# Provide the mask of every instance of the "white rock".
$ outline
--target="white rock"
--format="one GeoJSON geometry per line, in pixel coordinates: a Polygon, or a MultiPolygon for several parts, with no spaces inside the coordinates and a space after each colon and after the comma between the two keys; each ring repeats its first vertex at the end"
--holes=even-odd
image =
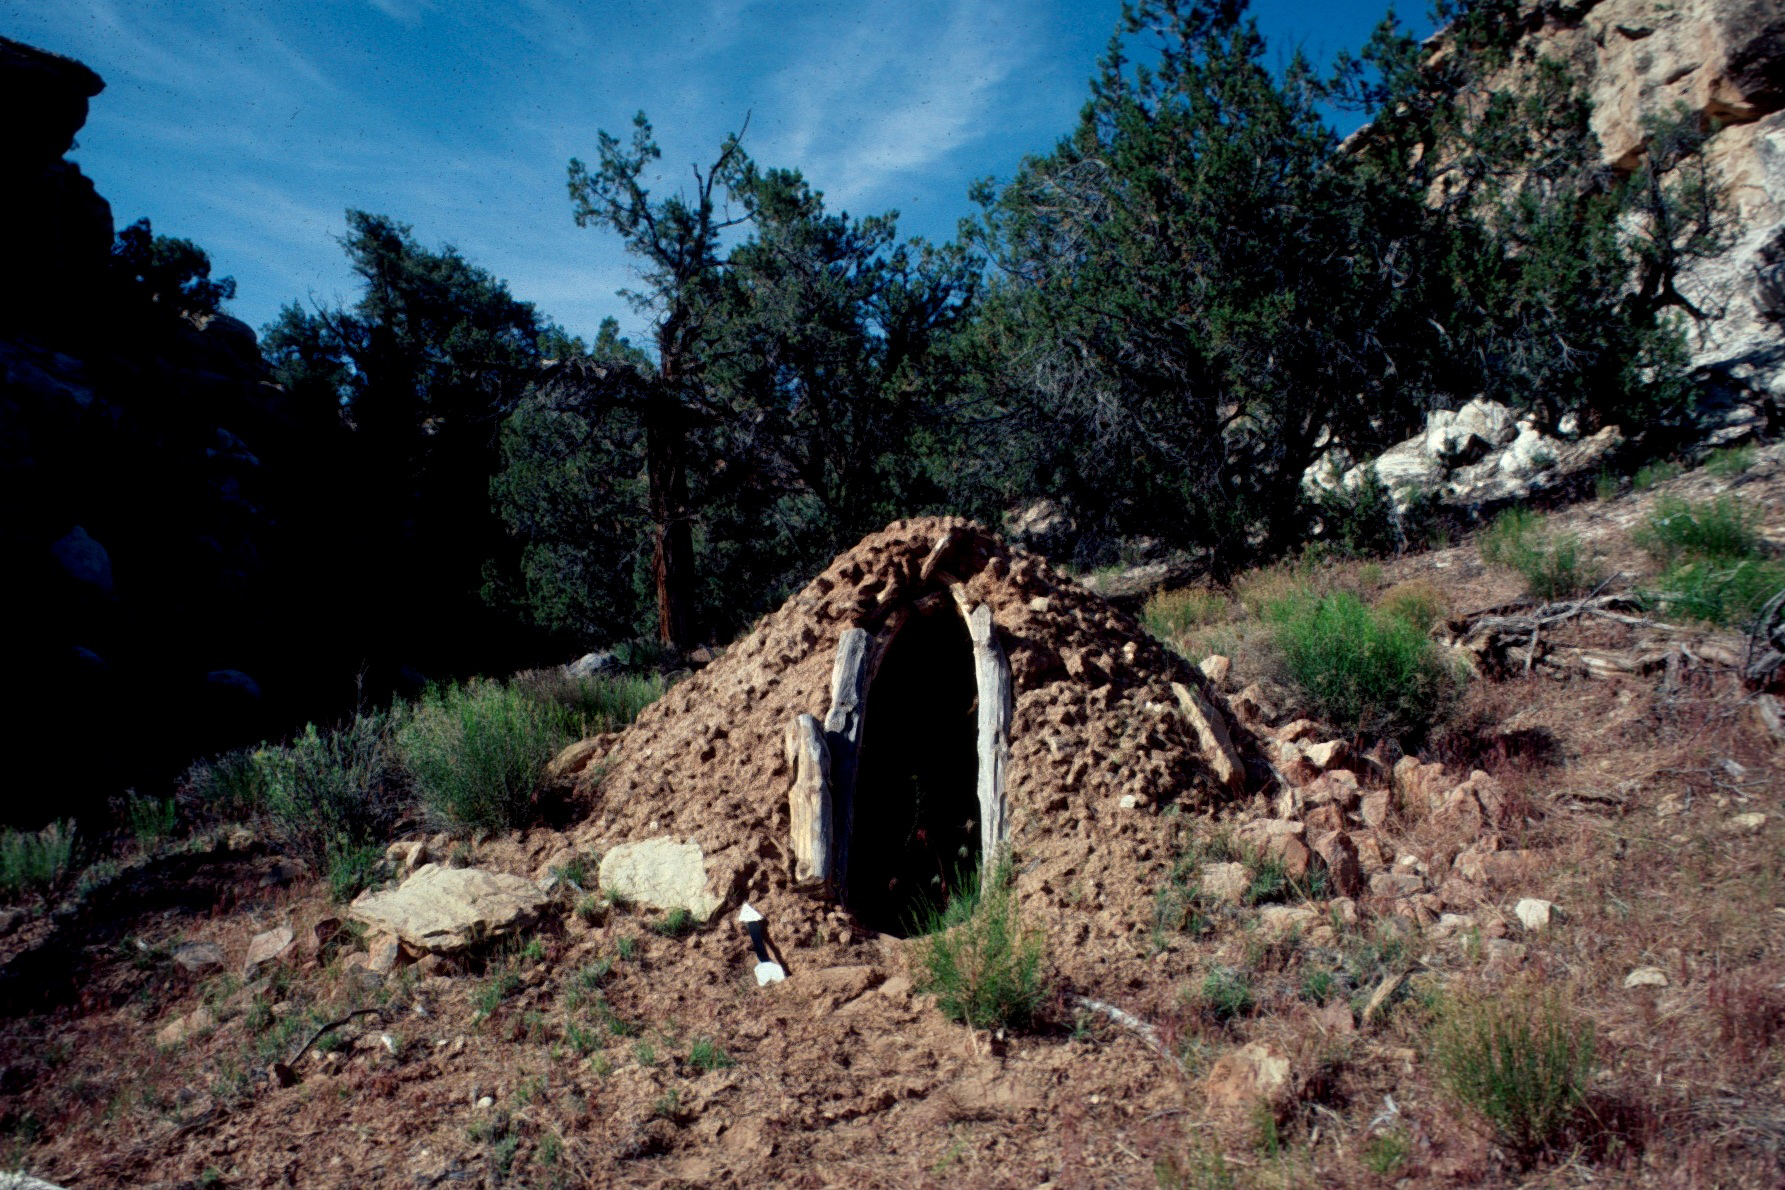
{"type": "Polygon", "coordinates": [[[1138,800],[1136,796],[1131,794],[1125,794],[1120,797],[1118,801],[1118,805],[1120,809],[1125,811],[1135,809],[1138,804],[1138,800]]]}
{"type": "Polygon", "coordinates": [[[1627,989],[1642,987],[1667,987],[1670,981],[1661,969],[1654,967],[1639,967],[1628,973],[1623,982],[1623,987],[1627,989]]]}
{"type": "Polygon", "coordinates": [[[1554,918],[1560,917],[1560,910],[1551,902],[1536,898],[1523,898],[1515,905],[1515,914],[1526,929],[1532,931],[1540,930],[1548,927],[1554,918]]]}
{"type": "Polygon", "coordinates": [[[697,920],[707,921],[723,902],[710,890],[702,848],[694,842],[679,843],[667,835],[648,840],[616,846],[603,856],[599,871],[600,887],[643,906],[669,910],[686,908],[697,920]]]}

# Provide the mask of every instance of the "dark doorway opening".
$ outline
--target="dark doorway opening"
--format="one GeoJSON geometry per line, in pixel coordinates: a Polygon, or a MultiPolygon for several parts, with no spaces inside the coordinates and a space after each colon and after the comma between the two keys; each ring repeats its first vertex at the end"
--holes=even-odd
{"type": "Polygon", "coordinates": [[[960,618],[947,604],[928,615],[915,614],[896,635],[865,697],[861,757],[856,776],[845,894],[849,908],[865,927],[902,938],[923,931],[929,918],[946,906],[949,896],[976,878],[981,852],[977,780],[977,693],[970,636],[960,618]]]}

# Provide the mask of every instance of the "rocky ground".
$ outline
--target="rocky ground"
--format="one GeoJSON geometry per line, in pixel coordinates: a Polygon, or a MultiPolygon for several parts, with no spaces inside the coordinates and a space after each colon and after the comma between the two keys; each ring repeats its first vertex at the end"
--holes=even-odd
{"type": "MultiPolygon", "coordinates": [[[[1068,801],[1078,865],[1040,829],[1015,835],[1023,907],[1047,933],[1061,985],[1038,1030],[1007,1035],[950,1024],[918,990],[912,943],[866,932],[839,911],[771,895],[770,936],[791,978],[760,988],[732,905],[700,929],[593,897],[598,859],[587,827],[476,841],[414,838],[392,849],[393,868],[512,874],[506,902],[484,914],[482,945],[417,960],[244,830],[228,831],[134,863],[77,908],[13,916],[0,958],[0,1114],[10,1162],[63,1186],[826,1185],[1773,1185],[1785,1177],[1785,966],[1780,755],[1739,683],[1740,636],[1577,618],[1544,631],[1544,664],[1482,667],[1453,726],[1412,756],[1335,735],[1303,716],[1242,609],[1249,586],[1282,580],[1276,573],[1243,579],[1231,617],[1172,643],[1201,666],[1210,694],[1227,706],[1255,771],[1245,797],[1178,802],[1099,786],[1094,805],[1068,801]],[[1589,1100],[1560,1148],[1524,1162],[1442,1089],[1433,1069],[1432,1025],[1450,1003],[1535,990],[1558,994],[1599,1039],[1589,1100]],[[1624,668],[1576,663],[1579,653],[1653,657],[1658,636],[1678,657],[1624,668]]],[[[1660,492],[1705,496],[1730,488],[1785,542],[1785,464],[1775,451],[1739,477],[1697,473],[1554,515],[1599,550],[1618,590],[1638,582],[1648,564],[1627,537],[1660,492]]],[[[1518,579],[1486,568],[1469,541],[1387,563],[1319,566],[1299,578],[1368,595],[1419,582],[1447,603],[1452,626],[1517,599],[1518,579]]]]}

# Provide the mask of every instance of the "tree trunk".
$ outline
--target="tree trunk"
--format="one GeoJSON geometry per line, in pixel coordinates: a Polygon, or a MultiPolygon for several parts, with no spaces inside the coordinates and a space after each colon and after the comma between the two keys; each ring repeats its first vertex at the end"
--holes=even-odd
{"type": "Polygon", "coordinates": [[[654,526],[653,572],[656,591],[660,642],[680,652],[686,652],[698,644],[692,597],[694,570],[686,461],[687,430],[680,405],[669,392],[659,390],[645,417],[647,468],[651,518],[654,526]]]}

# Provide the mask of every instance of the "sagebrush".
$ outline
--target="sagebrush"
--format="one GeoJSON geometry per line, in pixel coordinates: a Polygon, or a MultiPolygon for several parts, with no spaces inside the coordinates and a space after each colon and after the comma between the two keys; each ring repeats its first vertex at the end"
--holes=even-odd
{"type": "Polygon", "coordinates": [[[1418,739],[1452,712],[1461,690],[1461,677],[1420,629],[1399,615],[1370,608],[1354,595],[1343,591],[1320,596],[1304,591],[1272,603],[1266,611],[1289,676],[1300,688],[1318,715],[1342,730],[1358,735],[1387,734],[1418,739]]]}
{"type": "Polygon", "coordinates": [[[1480,1114],[1511,1149],[1528,1156],[1555,1145],[1583,1102],[1595,1064],[1596,1041],[1592,1023],[1571,1013],[1565,1001],[1555,994],[1525,993],[1455,1001],[1441,1007],[1433,1038],[1433,1061],[1441,1082],[1459,1101],[1480,1114]]]}
{"type": "Polygon", "coordinates": [[[545,764],[574,737],[563,708],[528,696],[517,688],[492,681],[477,681],[428,691],[399,734],[400,751],[423,803],[443,821],[461,829],[504,829],[523,824],[530,818],[545,764]]]}

